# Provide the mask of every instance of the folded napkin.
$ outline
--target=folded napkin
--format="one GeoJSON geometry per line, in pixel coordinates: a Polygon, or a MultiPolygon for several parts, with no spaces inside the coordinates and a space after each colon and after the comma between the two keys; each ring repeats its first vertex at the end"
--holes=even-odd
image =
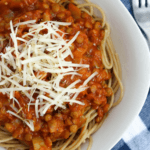
{"type": "MultiPolygon", "coordinates": [[[[147,97],[146,101],[139,115],[135,119],[131,125],[128,129],[124,134],[122,138],[112,149],[113,150],[150,150],[150,90],[149,93],[147,97]]],[[[121,0],[122,2],[129,11],[134,18],[132,11],[132,3],[130,3],[130,0],[121,0]]]]}

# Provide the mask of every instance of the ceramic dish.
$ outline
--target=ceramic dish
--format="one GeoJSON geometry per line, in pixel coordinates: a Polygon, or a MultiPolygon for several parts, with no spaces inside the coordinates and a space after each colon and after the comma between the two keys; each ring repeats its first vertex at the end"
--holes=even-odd
{"type": "MultiPolygon", "coordinates": [[[[111,110],[107,118],[102,126],[93,136],[93,141],[92,150],[108,150],[112,148],[121,138],[123,134],[135,118],[139,113],[146,99],[150,83],[150,56],[148,47],[146,42],[143,36],[135,22],[129,13],[120,1],[121,0],[92,0],[90,1],[98,5],[105,11],[108,23],[110,24],[111,30],[111,36],[116,50],[119,56],[121,62],[122,70],[122,75],[123,83],[125,90],[124,96],[122,102],[117,106],[111,110]]],[[[87,145],[83,144],[81,149],[86,150],[87,145]]],[[[1,150],[4,148],[0,148],[1,150]]]]}

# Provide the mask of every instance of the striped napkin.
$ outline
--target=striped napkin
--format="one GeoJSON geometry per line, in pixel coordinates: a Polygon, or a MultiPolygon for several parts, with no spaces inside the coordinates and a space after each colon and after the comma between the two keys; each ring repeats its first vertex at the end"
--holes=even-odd
{"type": "MultiPolygon", "coordinates": [[[[122,138],[112,149],[113,150],[150,150],[150,90],[149,93],[147,97],[146,101],[140,113],[136,119],[135,117],[135,119],[131,125],[128,129],[124,134],[122,138]]],[[[134,17],[132,11],[132,5],[130,1],[131,0],[121,0],[122,2],[128,10],[133,17],[134,17]]]]}

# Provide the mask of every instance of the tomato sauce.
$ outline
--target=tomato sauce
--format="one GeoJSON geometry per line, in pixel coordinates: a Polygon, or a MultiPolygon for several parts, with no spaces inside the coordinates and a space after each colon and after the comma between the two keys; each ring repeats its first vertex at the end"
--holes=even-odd
{"type": "MultiPolygon", "coordinates": [[[[69,86],[73,82],[79,79],[83,82],[93,73],[97,70],[98,75],[91,80],[88,84],[90,88],[85,91],[80,93],[77,99],[86,105],[72,104],[66,103],[67,109],[64,110],[59,108],[55,112],[53,106],[51,106],[43,117],[36,118],[35,112],[35,108],[31,106],[28,112],[28,104],[30,100],[21,92],[14,92],[15,97],[19,102],[23,110],[18,113],[26,119],[32,119],[34,122],[35,131],[34,132],[20,120],[8,113],[7,114],[7,110],[13,110],[11,105],[15,105],[18,109],[19,107],[16,102],[12,102],[7,95],[0,94],[0,125],[4,126],[8,131],[12,133],[13,137],[22,141],[23,141],[30,146],[32,150],[34,141],[39,140],[37,137],[42,137],[46,145],[43,149],[51,149],[52,143],[60,139],[67,139],[70,135],[70,133],[76,133],[79,128],[85,123],[86,119],[84,116],[84,112],[89,108],[93,108],[97,110],[98,115],[96,118],[96,122],[98,123],[102,120],[105,113],[107,113],[109,106],[107,98],[112,95],[112,91],[107,85],[107,80],[111,79],[111,74],[106,70],[104,68],[102,61],[101,42],[104,37],[104,31],[101,26],[100,22],[96,21],[90,16],[86,13],[77,8],[74,4],[70,4],[65,7],[55,3],[51,0],[0,0],[0,38],[4,38],[6,39],[3,44],[3,48],[0,44],[0,51],[4,53],[5,51],[5,47],[8,43],[10,38],[9,36],[10,32],[10,19],[15,24],[21,22],[31,20],[36,20],[37,23],[52,20],[66,22],[72,22],[71,26],[60,26],[60,29],[68,34],[64,37],[67,39],[71,39],[75,35],[78,30],[80,33],[76,40],[70,48],[75,58],[67,57],[66,60],[75,63],[79,63],[88,64],[91,66],[88,68],[82,69],[77,72],[83,76],[74,76],[73,80],[70,76],[65,76],[62,80],[60,86],[65,87],[69,86]]],[[[19,27],[17,36],[23,35],[29,29],[24,25],[19,27]]],[[[37,94],[33,96],[36,98],[37,94]]]]}

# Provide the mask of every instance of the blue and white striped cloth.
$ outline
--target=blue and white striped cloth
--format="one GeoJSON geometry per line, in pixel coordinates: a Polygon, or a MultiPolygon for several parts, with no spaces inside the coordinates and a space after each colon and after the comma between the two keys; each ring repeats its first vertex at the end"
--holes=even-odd
{"type": "MultiPolygon", "coordinates": [[[[112,149],[113,150],[150,150],[150,90],[149,93],[147,97],[146,101],[140,113],[137,118],[135,118],[134,122],[132,124],[124,134],[122,138],[112,149]]],[[[128,10],[133,17],[132,6],[130,0],[121,0],[122,2],[128,10]]]]}

